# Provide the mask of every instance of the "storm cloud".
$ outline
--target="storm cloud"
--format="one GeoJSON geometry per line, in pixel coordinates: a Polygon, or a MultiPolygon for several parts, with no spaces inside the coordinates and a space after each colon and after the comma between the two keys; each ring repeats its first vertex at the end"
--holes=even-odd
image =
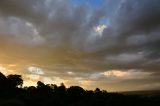
{"type": "Polygon", "coordinates": [[[106,89],[113,90],[126,90],[132,88],[132,90],[143,89],[156,89],[160,87],[160,81],[157,75],[160,75],[160,30],[160,0],[104,0],[101,5],[93,6],[90,0],[82,1],[82,3],[73,3],[74,0],[1,0],[0,3],[0,58],[1,58],[0,62],[2,66],[7,68],[0,70],[10,73],[12,69],[13,71],[24,75],[26,81],[44,80],[49,83],[52,81],[58,82],[63,81],[68,85],[73,84],[81,85],[92,90],[95,87],[99,86],[106,89]],[[153,88],[149,88],[146,82],[150,82],[153,86],[153,88]],[[125,79],[117,75],[124,75],[125,79]],[[10,67],[13,63],[16,66],[10,67]],[[123,88],[124,85],[129,87],[123,88]],[[112,73],[106,75],[107,72],[112,73]],[[138,83],[137,87],[134,86],[138,83]],[[110,88],[107,88],[108,84],[110,88]]]}

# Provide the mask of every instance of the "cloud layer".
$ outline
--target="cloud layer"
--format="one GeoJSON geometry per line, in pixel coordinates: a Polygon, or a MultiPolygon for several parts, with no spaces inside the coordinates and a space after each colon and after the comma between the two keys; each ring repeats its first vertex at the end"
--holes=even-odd
{"type": "Polygon", "coordinates": [[[7,67],[5,71],[9,73],[7,70],[15,70],[19,73],[24,74],[26,81],[30,82],[31,78],[36,79],[31,75],[36,75],[37,80],[44,80],[49,82],[53,81],[58,82],[63,81],[69,85],[73,84],[85,86],[87,88],[92,89],[96,87],[112,90],[127,90],[146,89],[155,89],[160,88],[160,79],[158,78],[160,74],[160,49],[159,51],[160,43],[160,0],[113,0],[104,0],[102,4],[95,6],[87,0],[80,3],[74,3],[70,0],[1,0],[0,3],[0,55],[2,67],[7,67]],[[153,85],[153,88],[150,87],[147,82],[153,85]],[[17,64],[13,67],[8,67],[13,64],[17,64]],[[127,78],[119,78],[121,75],[127,78]],[[105,75],[108,71],[110,74],[105,75]]]}

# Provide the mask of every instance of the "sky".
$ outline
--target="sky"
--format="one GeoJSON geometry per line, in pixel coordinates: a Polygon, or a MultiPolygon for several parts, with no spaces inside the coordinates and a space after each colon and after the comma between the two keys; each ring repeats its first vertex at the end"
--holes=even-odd
{"type": "Polygon", "coordinates": [[[97,87],[110,91],[122,91],[143,90],[160,89],[160,9],[160,0],[0,0],[0,71],[6,75],[11,74],[21,74],[24,80],[24,86],[36,85],[36,82],[40,80],[47,84],[53,83],[59,85],[62,81],[67,87],[69,86],[76,85],[81,86],[86,89],[94,89],[97,87]]]}

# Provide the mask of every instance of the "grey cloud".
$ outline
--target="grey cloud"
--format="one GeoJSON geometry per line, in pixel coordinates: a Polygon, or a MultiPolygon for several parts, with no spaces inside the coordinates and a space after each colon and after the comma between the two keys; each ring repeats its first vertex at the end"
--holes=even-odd
{"type": "MultiPolygon", "coordinates": [[[[103,38],[99,40],[101,46],[98,46],[98,49],[101,49],[96,52],[95,51],[95,56],[98,55],[102,58],[112,58],[112,64],[117,63],[119,63],[117,65],[123,64],[121,62],[125,59],[129,60],[128,61],[126,65],[124,63],[124,68],[125,66],[129,68],[131,66],[141,68],[148,68],[151,66],[157,68],[157,72],[159,70],[159,66],[157,64],[143,65],[149,61],[154,61],[154,59],[159,57],[159,25],[160,25],[159,21],[160,11],[159,4],[160,4],[158,0],[152,0],[154,1],[146,0],[139,1],[137,0],[131,0],[129,1],[125,0],[127,1],[122,1],[113,12],[113,15],[111,15],[110,20],[109,28],[105,30],[103,34],[103,38]],[[129,58],[133,57],[132,56],[127,58],[123,57],[122,59],[116,58],[119,56],[123,55],[124,53],[131,54],[135,54],[136,58],[138,58],[138,60],[133,63],[129,63],[133,60],[129,58]],[[143,58],[139,58],[136,54],[140,52],[143,52],[143,58]],[[115,58],[114,62],[113,58],[115,58]]],[[[107,60],[106,63],[108,62],[107,60]]],[[[118,66],[113,66],[116,67],[118,66]]]]}
{"type": "Polygon", "coordinates": [[[131,30],[130,31],[132,30],[132,33],[137,31],[146,30],[152,29],[160,25],[159,19],[160,15],[159,14],[160,10],[159,5],[159,1],[157,0],[149,1],[151,0],[140,0],[142,1],[134,0],[129,0],[131,1],[126,1],[122,3],[117,12],[115,19],[115,23],[117,26],[118,27],[122,27],[122,30],[124,26],[127,26],[123,29],[127,31],[124,32],[131,30]]]}
{"type": "Polygon", "coordinates": [[[0,46],[2,51],[0,56],[4,61],[6,56],[10,56],[10,59],[6,60],[6,64],[9,61],[14,62],[15,60],[28,66],[33,64],[45,70],[48,76],[51,75],[51,69],[58,72],[53,74],[62,77],[68,75],[62,74],[67,71],[71,71],[79,73],[76,77],[84,76],[81,73],[87,74],[83,77],[88,77],[88,75],[97,72],[102,72],[114,69],[122,69],[126,70],[131,69],[139,69],[143,71],[155,72],[159,73],[160,67],[159,68],[160,49],[159,51],[160,43],[159,29],[160,27],[160,4],[159,0],[113,0],[115,1],[109,0],[101,7],[94,9],[94,10],[86,5],[82,5],[74,6],[70,4],[68,0],[5,0],[1,0],[0,3],[0,46]],[[95,35],[94,27],[98,26],[104,18],[109,22],[106,24],[107,28],[103,32],[101,37],[95,35]],[[21,62],[20,60],[25,60],[25,62],[21,62]],[[55,66],[56,64],[60,64],[60,66],[55,66]]]}
{"type": "Polygon", "coordinates": [[[34,0],[30,1],[18,0],[9,0],[5,1],[1,1],[1,7],[0,9],[2,13],[8,16],[12,16],[20,18],[32,23],[34,27],[38,30],[41,36],[44,36],[44,40],[45,39],[52,44],[49,45],[61,45],[63,46],[69,43],[71,43],[72,44],[68,46],[72,46],[74,45],[79,46],[79,42],[84,42],[84,45],[80,45],[83,46],[79,48],[84,48],[88,41],[86,37],[90,36],[90,32],[94,26],[98,25],[99,21],[105,16],[104,12],[105,8],[98,9],[94,12],[86,6],[79,6],[77,7],[71,6],[65,1],[53,0],[55,1],[41,0],[42,1],[34,0]]]}

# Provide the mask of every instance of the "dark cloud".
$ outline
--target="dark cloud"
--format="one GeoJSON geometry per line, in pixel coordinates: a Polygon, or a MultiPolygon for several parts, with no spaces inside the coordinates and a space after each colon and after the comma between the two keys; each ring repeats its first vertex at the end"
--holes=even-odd
{"type": "Polygon", "coordinates": [[[157,72],[159,70],[159,66],[157,64],[143,65],[146,63],[153,61],[157,58],[159,58],[159,37],[159,28],[160,22],[159,24],[160,11],[159,4],[160,4],[158,0],[152,0],[154,1],[146,0],[139,1],[137,0],[133,0],[129,1],[121,1],[121,2],[115,11],[113,11],[114,13],[115,14],[110,17],[110,29],[108,28],[104,31],[103,35],[103,39],[98,42],[102,42],[99,47],[99,48],[104,47],[95,53],[95,55],[101,54],[99,55],[102,57],[112,58],[112,60],[115,60],[116,66],[118,61],[119,64],[130,66],[136,67],[141,68],[139,67],[145,68],[145,67],[149,68],[151,66],[157,68],[157,72]],[[138,53],[143,53],[142,56],[144,56],[140,59],[138,53]],[[134,60],[138,57],[138,60],[133,62],[132,61],[132,56],[134,60]],[[125,62],[122,60],[128,60],[124,64],[121,62],[125,62]],[[133,55],[135,55],[135,59],[134,57],[133,55]],[[126,56],[123,55],[126,54],[126,56]]]}
{"type": "MultiPolygon", "coordinates": [[[[0,43],[1,51],[0,56],[2,60],[0,62],[5,64],[12,63],[21,64],[24,68],[34,65],[35,67],[39,67],[45,70],[46,76],[54,75],[71,79],[65,72],[73,72],[78,73],[73,77],[84,77],[86,81],[90,74],[103,72],[113,70],[122,70],[124,71],[132,69],[138,69],[143,72],[159,73],[160,67],[158,64],[160,63],[160,49],[159,51],[160,43],[160,0],[113,0],[106,0],[103,6],[94,9],[86,4],[73,5],[69,0],[0,0],[0,43]],[[105,27],[101,33],[96,32],[96,28],[100,28],[104,23],[105,27]]],[[[158,83],[160,79],[155,79],[158,83]]],[[[107,82],[107,79],[103,80],[107,82]]]]}

